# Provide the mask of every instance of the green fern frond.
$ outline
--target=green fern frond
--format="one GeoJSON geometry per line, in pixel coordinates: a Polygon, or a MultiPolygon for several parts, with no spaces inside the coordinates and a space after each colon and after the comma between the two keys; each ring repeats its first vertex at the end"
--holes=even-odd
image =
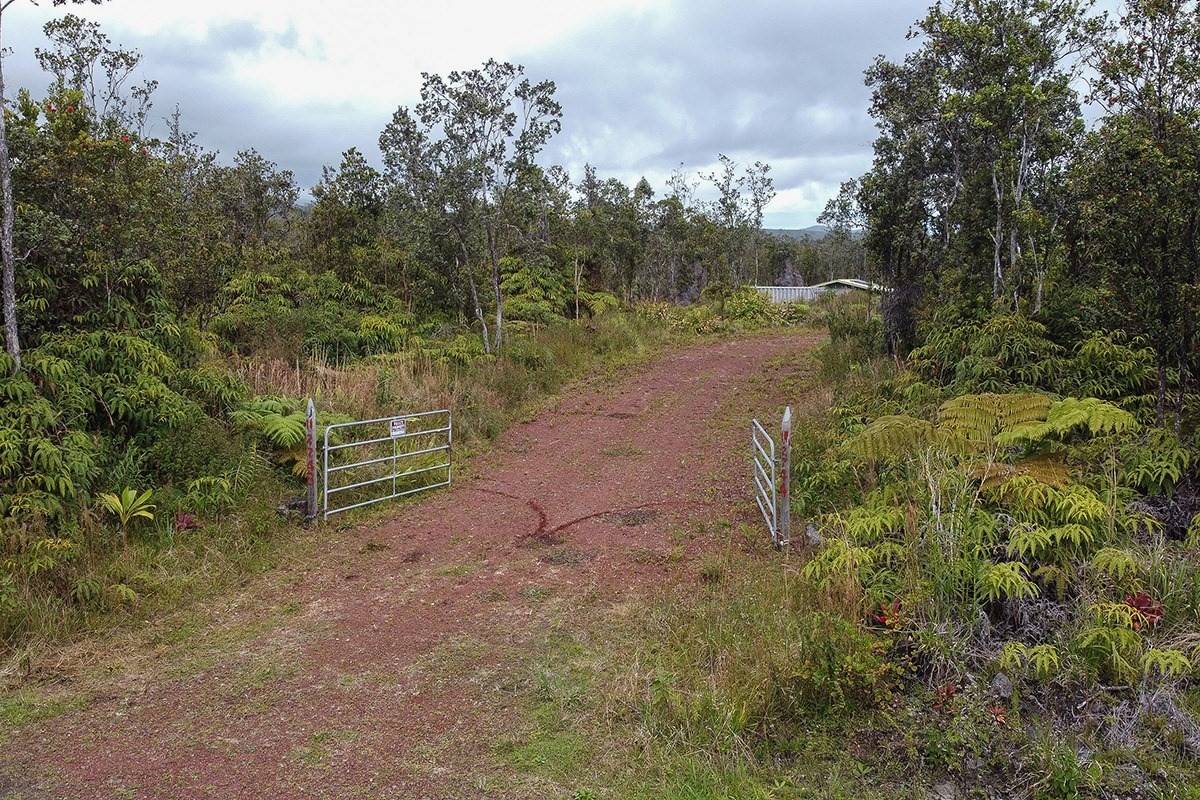
{"type": "Polygon", "coordinates": [[[1057,649],[1053,645],[1047,644],[1040,644],[1030,648],[1028,655],[1028,663],[1032,666],[1035,676],[1041,680],[1045,680],[1059,671],[1061,663],[1060,656],[1057,649]]]}
{"type": "Polygon", "coordinates": [[[978,464],[969,468],[971,476],[980,481],[983,488],[993,488],[1018,476],[1027,476],[1042,484],[1057,488],[1065,488],[1071,481],[1069,467],[1059,457],[1044,454],[1010,464],[1004,463],[978,464]]]}
{"type": "Polygon", "coordinates": [[[1054,403],[1049,409],[1044,420],[1040,422],[1029,422],[1015,426],[997,436],[997,441],[1003,444],[1017,444],[1041,441],[1053,437],[1062,438],[1080,429],[1087,431],[1090,435],[1096,435],[1125,432],[1136,428],[1137,423],[1132,414],[1108,402],[1092,397],[1082,399],[1069,397],[1054,403]]]}
{"type": "Polygon", "coordinates": [[[1188,674],[1192,669],[1191,661],[1179,650],[1150,648],[1142,656],[1140,662],[1143,674],[1151,675],[1156,673],[1164,677],[1171,678],[1181,677],[1188,674]]]}
{"type": "Polygon", "coordinates": [[[977,579],[977,590],[981,598],[990,601],[1009,599],[1034,598],[1039,594],[1037,587],[1029,578],[1029,569],[1021,562],[1000,562],[982,566],[977,579]]]}
{"type": "Polygon", "coordinates": [[[1055,546],[1060,547],[1068,545],[1077,550],[1081,549],[1092,544],[1094,540],[1094,533],[1088,528],[1079,524],[1067,524],[1050,528],[1047,532],[1055,546]]]}
{"type": "Polygon", "coordinates": [[[1074,484],[1064,491],[1054,491],[1050,498],[1050,505],[1061,520],[1073,524],[1098,524],[1107,518],[1108,510],[1106,504],[1092,489],[1079,484],[1074,484]]]}
{"type": "Polygon", "coordinates": [[[1132,681],[1140,674],[1135,664],[1139,659],[1140,644],[1136,633],[1130,627],[1122,626],[1094,625],[1083,630],[1076,638],[1074,644],[1079,653],[1090,663],[1102,670],[1106,670],[1115,680],[1132,681]]]}
{"type": "Polygon", "coordinates": [[[1146,625],[1146,619],[1140,610],[1126,603],[1114,602],[1100,602],[1092,604],[1089,608],[1089,613],[1098,621],[1108,626],[1125,628],[1131,630],[1137,629],[1146,625]]]}
{"type": "Polygon", "coordinates": [[[898,532],[903,528],[905,521],[904,509],[896,507],[867,505],[855,507],[842,514],[834,515],[832,519],[842,526],[855,542],[868,543],[877,541],[890,533],[898,532]]]}
{"type": "Polygon", "coordinates": [[[1017,641],[1008,641],[1001,649],[998,659],[998,666],[1007,673],[1018,674],[1024,670],[1028,652],[1027,646],[1017,641]]]}
{"type": "Polygon", "coordinates": [[[1124,584],[1130,579],[1140,574],[1141,569],[1138,560],[1134,554],[1127,550],[1110,547],[1106,547],[1095,553],[1090,562],[1093,569],[1120,584],[1124,584]]]}
{"type": "Polygon", "coordinates": [[[884,460],[911,455],[915,449],[927,447],[933,439],[933,426],[927,421],[903,415],[891,415],[878,418],[846,443],[846,450],[852,454],[866,460],[884,460]]]}
{"type": "Polygon", "coordinates": [[[260,429],[270,442],[280,448],[292,448],[305,442],[306,432],[305,428],[306,416],[302,411],[287,415],[275,414],[267,414],[262,417],[260,423],[260,429]]]}
{"type": "Polygon", "coordinates": [[[1001,433],[1016,427],[1044,420],[1052,401],[1045,394],[1032,393],[990,393],[961,395],[945,402],[939,410],[939,426],[956,433],[973,442],[985,444],[1001,433]]]}
{"type": "Polygon", "coordinates": [[[1050,531],[1035,525],[1027,524],[1016,527],[1010,534],[1007,550],[1010,557],[1033,558],[1040,558],[1050,549],[1052,541],[1050,531]]]}

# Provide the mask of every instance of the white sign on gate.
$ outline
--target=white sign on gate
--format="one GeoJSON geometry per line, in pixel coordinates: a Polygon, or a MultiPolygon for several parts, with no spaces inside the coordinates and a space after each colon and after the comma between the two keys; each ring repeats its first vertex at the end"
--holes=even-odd
{"type": "Polygon", "coordinates": [[[406,428],[407,418],[403,417],[390,419],[390,434],[391,438],[398,438],[406,435],[406,428]]]}

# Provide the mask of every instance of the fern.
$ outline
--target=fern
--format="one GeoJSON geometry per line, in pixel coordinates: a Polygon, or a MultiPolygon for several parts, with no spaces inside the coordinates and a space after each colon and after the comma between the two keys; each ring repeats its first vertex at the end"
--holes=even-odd
{"type": "Polygon", "coordinates": [[[1138,339],[1127,345],[1121,332],[1109,334],[1096,333],[1079,343],[1073,358],[1066,365],[1066,386],[1081,396],[1092,396],[1110,400],[1135,396],[1146,390],[1154,374],[1154,351],[1138,339]]]}
{"type": "Polygon", "coordinates": [[[1011,599],[1033,598],[1039,595],[1037,587],[1029,578],[1029,569],[1021,562],[1002,562],[984,565],[980,570],[976,583],[979,596],[988,601],[1011,599]]]}
{"type": "Polygon", "coordinates": [[[1037,393],[1017,393],[1005,394],[989,393],[961,395],[945,402],[939,410],[939,427],[981,448],[1003,432],[1044,420],[1052,402],[1047,396],[1037,393]]]}
{"type": "Polygon", "coordinates": [[[1034,571],[1034,576],[1045,585],[1054,589],[1055,595],[1060,599],[1064,597],[1072,579],[1072,575],[1062,565],[1051,563],[1046,563],[1038,566],[1034,571]]]}
{"type": "Polygon", "coordinates": [[[997,436],[997,440],[1004,444],[1016,444],[1042,441],[1050,437],[1063,438],[1080,429],[1085,430],[1093,436],[1130,431],[1138,426],[1132,414],[1110,403],[1093,397],[1080,399],[1068,398],[1055,402],[1049,409],[1044,420],[1039,422],[1027,422],[1013,427],[997,436]]]}
{"type": "Polygon", "coordinates": [[[1066,463],[1059,458],[1048,454],[1042,454],[1008,464],[1004,462],[973,465],[969,469],[969,473],[986,489],[995,488],[1015,478],[1026,477],[1045,485],[1060,489],[1068,486],[1071,481],[1070,471],[1066,463]]]}
{"type": "Polygon", "coordinates": [[[278,414],[268,414],[263,416],[260,421],[260,429],[269,441],[276,446],[282,448],[291,448],[304,443],[306,434],[305,426],[306,416],[302,411],[286,415],[278,414]]]}
{"type": "Polygon", "coordinates": [[[1019,674],[1029,670],[1037,678],[1044,681],[1059,671],[1061,664],[1059,653],[1053,645],[1041,644],[1029,647],[1020,642],[1010,641],[1005,644],[1001,651],[998,661],[1000,667],[1011,674],[1019,674]]]}
{"type": "Polygon", "coordinates": [[[852,545],[839,537],[827,541],[820,553],[806,564],[803,570],[804,575],[819,582],[825,582],[832,576],[839,576],[857,575],[862,568],[870,565],[874,559],[874,552],[870,547],[852,545]]]}
{"type": "Polygon", "coordinates": [[[1139,641],[1136,633],[1130,627],[1118,626],[1095,625],[1084,629],[1075,639],[1075,646],[1087,662],[1119,681],[1132,681],[1139,675],[1139,669],[1135,665],[1139,659],[1139,641]]]}
{"type": "Polygon", "coordinates": [[[227,476],[235,495],[244,495],[266,470],[269,463],[255,446],[245,447],[227,476]]]}
{"type": "Polygon", "coordinates": [[[1192,519],[1186,534],[1186,539],[1188,546],[1193,548],[1200,547],[1200,513],[1197,513],[1192,519]]]}
{"type": "Polygon", "coordinates": [[[927,421],[901,415],[881,416],[847,442],[846,449],[851,453],[861,458],[871,460],[884,460],[911,456],[914,450],[927,447],[933,440],[933,426],[927,421]]]}
{"type": "Polygon", "coordinates": [[[1074,484],[1064,491],[1054,491],[1050,496],[1050,505],[1057,517],[1066,523],[1082,525],[1087,524],[1099,524],[1108,517],[1108,508],[1104,502],[1094,491],[1080,484],[1074,484]]]}
{"type": "Polygon", "coordinates": [[[232,482],[227,478],[215,476],[205,476],[189,481],[186,500],[189,506],[202,514],[211,515],[219,515],[233,506],[232,482]]]}
{"type": "Polygon", "coordinates": [[[1191,453],[1170,430],[1155,429],[1149,433],[1146,441],[1122,448],[1121,461],[1124,466],[1125,479],[1130,484],[1153,494],[1165,493],[1178,482],[1191,464],[1191,453]]]}
{"type": "Polygon", "coordinates": [[[1064,547],[1069,545],[1071,549],[1077,551],[1091,545],[1094,540],[1094,533],[1088,528],[1079,524],[1068,524],[1050,528],[1047,532],[1056,547],[1064,547]]]}
{"type": "Polygon", "coordinates": [[[1089,607],[1089,613],[1097,620],[1105,625],[1126,628],[1132,630],[1139,629],[1145,625],[1146,619],[1140,610],[1126,603],[1108,602],[1098,602],[1089,607]]]}
{"type": "Polygon", "coordinates": [[[109,587],[109,591],[119,603],[130,605],[136,603],[139,597],[136,591],[131,587],[124,583],[115,583],[109,587]]]}
{"type": "Polygon", "coordinates": [[[1120,585],[1124,585],[1131,579],[1139,575],[1141,570],[1138,560],[1134,554],[1127,550],[1110,547],[1106,547],[1095,553],[1090,562],[1093,569],[1120,585]]]}
{"type": "Polygon", "coordinates": [[[998,657],[998,666],[1003,670],[1011,674],[1018,674],[1024,670],[1028,655],[1028,647],[1019,641],[1009,641],[1004,644],[998,657]]]}
{"type": "Polygon", "coordinates": [[[868,543],[878,541],[887,534],[901,530],[905,521],[905,511],[901,508],[895,507],[869,506],[857,506],[842,515],[836,515],[831,519],[841,524],[849,535],[857,542],[868,543]]]}
{"type": "Polygon", "coordinates": [[[1028,649],[1028,663],[1032,666],[1035,676],[1041,680],[1045,680],[1057,673],[1061,666],[1060,656],[1057,649],[1053,645],[1045,644],[1040,644],[1028,649]]]}
{"type": "Polygon", "coordinates": [[[1191,672],[1192,665],[1189,659],[1181,652],[1171,649],[1164,650],[1150,647],[1142,656],[1140,662],[1143,674],[1150,675],[1157,674],[1166,678],[1175,678],[1184,676],[1191,672]]]}
{"type": "Polygon", "coordinates": [[[1026,524],[1017,527],[1010,533],[1007,551],[1010,557],[1018,557],[1031,559],[1043,557],[1050,550],[1052,543],[1052,535],[1047,529],[1034,525],[1026,524]]]}

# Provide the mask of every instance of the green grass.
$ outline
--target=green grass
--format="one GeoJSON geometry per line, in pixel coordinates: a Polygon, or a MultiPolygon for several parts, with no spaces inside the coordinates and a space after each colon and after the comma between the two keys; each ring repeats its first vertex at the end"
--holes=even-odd
{"type": "Polygon", "coordinates": [[[88,701],[85,695],[67,696],[48,696],[32,690],[19,690],[0,698],[0,739],[10,732],[27,725],[50,719],[72,710],[84,707],[88,701]]]}
{"type": "Polygon", "coordinates": [[[548,598],[552,595],[552,591],[547,588],[534,585],[529,585],[521,588],[519,594],[526,599],[536,602],[540,602],[548,598]]]}
{"type": "Polygon", "coordinates": [[[557,779],[566,779],[576,774],[586,758],[587,749],[585,740],[581,734],[570,732],[558,732],[536,731],[527,739],[498,745],[498,753],[509,766],[519,771],[557,779]]]}
{"type": "Polygon", "coordinates": [[[617,458],[624,457],[634,457],[646,455],[647,451],[643,449],[628,445],[616,445],[603,448],[599,451],[601,455],[617,458]]]}
{"type": "MultiPolygon", "coordinates": [[[[762,549],[704,558],[701,568],[721,574],[704,593],[679,596],[672,592],[618,611],[594,609],[591,624],[550,634],[526,664],[520,734],[494,749],[500,771],[532,775],[554,782],[564,796],[696,800],[740,798],[875,797],[922,796],[903,792],[915,780],[908,764],[888,752],[847,753],[846,738],[858,729],[871,731],[881,720],[868,698],[849,697],[845,678],[834,676],[807,708],[780,713],[780,693],[804,689],[793,673],[817,667],[796,648],[806,629],[797,622],[810,616],[799,608],[812,600],[799,590],[795,570],[762,549]],[[844,704],[831,709],[829,697],[844,696],[844,704]]],[[[836,630],[822,631],[810,641],[838,640],[836,630]]],[[[876,663],[848,643],[847,652],[876,663]]],[[[716,526],[727,537],[734,532],[727,526],[716,526]]]]}
{"type": "Polygon", "coordinates": [[[346,730],[323,730],[314,733],[310,736],[306,744],[293,750],[291,756],[299,763],[311,769],[327,769],[335,750],[340,746],[352,742],[357,736],[357,732],[346,730]]]}
{"type": "Polygon", "coordinates": [[[436,575],[447,577],[466,577],[478,570],[479,564],[464,562],[462,563],[444,565],[436,568],[434,571],[436,575]]]}

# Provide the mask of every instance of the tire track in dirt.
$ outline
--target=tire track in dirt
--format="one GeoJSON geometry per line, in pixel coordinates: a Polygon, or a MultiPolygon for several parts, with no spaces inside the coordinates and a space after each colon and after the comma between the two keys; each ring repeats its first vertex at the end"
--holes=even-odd
{"type": "Polygon", "coordinates": [[[21,730],[0,752],[0,796],[81,798],[119,796],[163,798],[456,797],[453,763],[503,734],[512,709],[483,702],[479,687],[455,678],[454,658],[471,658],[479,681],[511,682],[510,655],[538,630],[535,588],[572,603],[619,601],[685,578],[686,562],[708,545],[677,534],[693,520],[725,512],[745,501],[744,420],[711,419],[772,358],[806,353],[819,337],[790,331],[697,345],[663,354],[619,379],[614,387],[569,393],[537,418],[506,431],[492,450],[472,460],[468,477],[441,493],[398,509],[390,520],[334,533],[308,566],[260,591],[263,608],[289,600],[300,611],[213,665],[180,678],[153,674],[117,681],[88,707],[21,730]],[[683,565],[635,554],[668,552],[681,548],[683,565]]]}

